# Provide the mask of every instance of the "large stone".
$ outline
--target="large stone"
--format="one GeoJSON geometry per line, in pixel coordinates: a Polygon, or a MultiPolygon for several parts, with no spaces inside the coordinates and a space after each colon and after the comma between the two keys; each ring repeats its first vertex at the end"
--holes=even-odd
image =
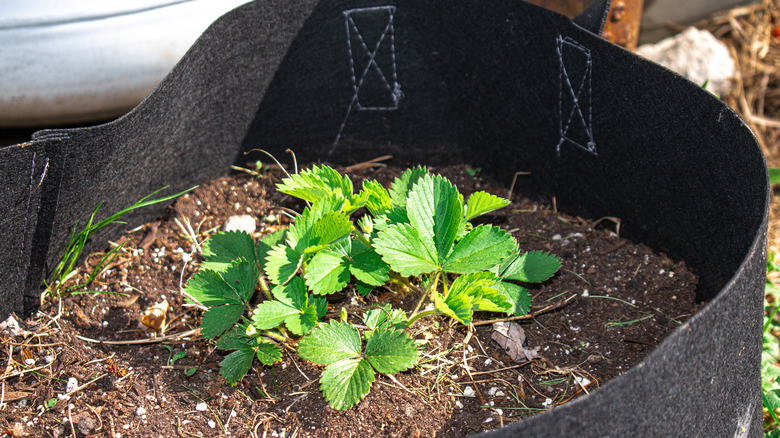
{"type": "Polygon", "coordinates": [[[677,35],[663,40],[655,44],[641,45],[635,52],[644,57],[662,65],[682,75],[696,83],[702,85],[706,82],[706,89],[716,95],[722,95],[729,91],[736,73],[735,63],[726,44],[718,40],[708,31],[690,27],[677,35]]]}

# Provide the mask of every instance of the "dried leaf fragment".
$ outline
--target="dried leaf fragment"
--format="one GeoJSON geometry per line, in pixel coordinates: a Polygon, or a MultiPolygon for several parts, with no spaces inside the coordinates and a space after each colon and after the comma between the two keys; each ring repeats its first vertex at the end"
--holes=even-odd
{"type": "Polygon", "coordinates": [[[490,338],[501,346],[514,362],[523,362],[532,360],[540,357],[538,352],[540,348],[538,346],[531,349],[527,349],[527,339],[523,328],[518,324],[514,322],[497,322],[493,324],[493,332],[490,338]]]}
{"type": "Polygon", "coordinates": [[[169,306],[167,300],[163,300],[159,303],[157,303],[147,309],[141,317],[141,323],[155,330],[164,330],[166,317],[169,306]]]}

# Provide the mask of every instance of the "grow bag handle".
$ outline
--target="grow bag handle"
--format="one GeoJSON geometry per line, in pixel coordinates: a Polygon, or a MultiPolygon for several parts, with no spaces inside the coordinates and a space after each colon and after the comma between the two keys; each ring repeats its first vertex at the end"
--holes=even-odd
{"type": "Polygon", "coordinates": [[[597,35],[601,35],[603,31],[610,9],[611,0],[593,0],[582,12],[572,19],[573,22],[579,26],[597,35]]]}

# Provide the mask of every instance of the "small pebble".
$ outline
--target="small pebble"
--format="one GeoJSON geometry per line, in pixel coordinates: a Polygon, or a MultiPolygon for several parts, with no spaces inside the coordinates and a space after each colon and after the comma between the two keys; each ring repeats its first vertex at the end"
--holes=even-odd
{"type": "Polygon", "coordinates": [[[205,403],[198,403],[195,408],[198,411],[202,411],[200,412],[206,411],[209,409],[205,403]]]}
{"type": "Polygon", "coordinates": [[[136,411],[136,415],[138,416],[142,416],[146,414],[147,412],[147,410],[143,407],[138,407],[136,411]]]}
{"type": "Polygon", "coordinates": [[[70,378],[69,378],[66,384],[66,392],[71,392],[77,389],[79,385],[77,379],[73,377],[72,377],[70,378]]]}
{"type": "Polygon", "coordinates": [[[256,229],[256,223],[255,218],[249,215],[235,215],[228,217],[223,226],[223,231],[242,231],[246,232],[250,234],[254,233],[256,229]]]}
{"type": "Polygon", "coordinates": [[[474,397],[476,393],[475,394],[475,390],[470,386],[466,386],[463,391],[463,396],[470,397],[474,397]]]}

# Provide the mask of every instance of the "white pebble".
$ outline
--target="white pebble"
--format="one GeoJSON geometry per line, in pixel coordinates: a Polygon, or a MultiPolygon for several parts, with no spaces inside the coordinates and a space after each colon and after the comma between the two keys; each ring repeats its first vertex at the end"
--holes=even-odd
{"type": "Polygon", "coordinates": [[[476,394],[474,389],[470,386],[466,386],[463,391],[463,396],[470,397],[474,397],[476,394]]]}
{"type": "Polygon", "coordinates": [[[198,411],[207,411],[208,409],[207,405],[204,403],[198,403],[195,408],[198,411]]]}
{"type": "Polygon", "coordinates": [[[585,386],[589,385],[591,382],[590,380],[584,377],[575,376],[576,381],[580,384],[580,385],[585,386]]]}
{"type": "Polygon", "coordinates": [[[223,231],[242,231],[246,232],[250,234],[255,232],[256,228],[256,223],[255,218],[249,215],[235,215],[228,217],[223,226],[223,231]]]}
{"type": "Polygon", "coordinates": [[[552,403],[552,399],[548,398],[546,398],[544,402],[543,401],[542,406],[547,407],[551,405],[552,403]]]}
{"type": "Polygon", "coordinates": [[[144,416],[147,412],[147,410],[143,407],[138,407],[136,411],[136,415],[139,416],[144,416]]]}
{"type": "Polygon", "coordinates": [[[66,384],[66,392],[70,392],[74,391],[78,388],[79,384],[77,379],[73,377],[69,378],[66,384]]]}
{"type": "Polygon", "coordinates": [[[214,427],[215,429],[216,424],[213,420],[209,420],[208,422],[208,426],[213,429],[214,427]]]}

